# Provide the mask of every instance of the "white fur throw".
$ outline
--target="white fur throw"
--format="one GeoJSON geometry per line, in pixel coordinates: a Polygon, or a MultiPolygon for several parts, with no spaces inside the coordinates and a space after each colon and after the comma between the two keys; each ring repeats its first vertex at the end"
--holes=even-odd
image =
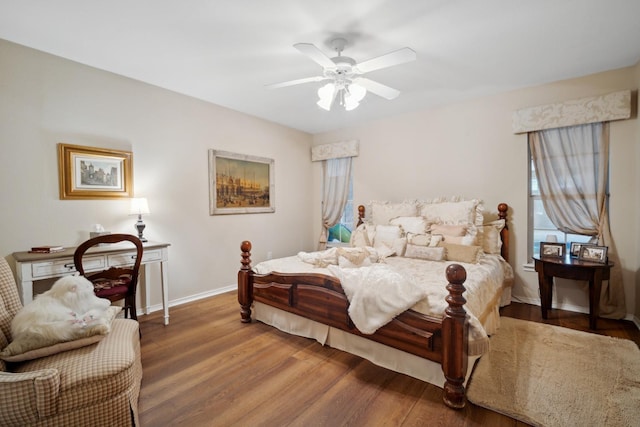
{"type": "Polygon", "coordinates": [[[328,269],[339,279],[347,297],[350,303],[348,311],[350,317],[358,329],[365,334],[373,334],[376,330],[389,322],[396,316],[412,307],[419,301],[427,298],[427,290],[415,283],[412,278],[404,275],[385,264],[376,264],[369,267],[363,267],[355,269],[343,269],[329,264],[328,269]]]}
{"type": "MultiPolygon", "coordinates": [[[[111,322],[121,307],[110,309],[110,300],[95,297],[92,283],[83,276],[67,276],[60,279],[46,292],[37,296],[33,301],[22,308],[13,319],[11,323],[12,341],[0,354],[3,359],[22,354],[37,349],[97,335],[105,335],[110,332],[111,322]]],[[[83,340],[88,344],[97,340],[83,340]]]]}

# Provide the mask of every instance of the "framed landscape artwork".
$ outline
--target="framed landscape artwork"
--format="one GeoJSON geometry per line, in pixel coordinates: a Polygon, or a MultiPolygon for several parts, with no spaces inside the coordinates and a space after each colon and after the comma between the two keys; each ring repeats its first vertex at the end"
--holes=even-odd
{"type": "Polygon", "coordinates": [[[124,198],[132,197],[133,185],[132,163],[133,159],[132,152],[92,147],[81,146],[59,143],[58,148],[59,183],[60,199],[66,200],[73,199],[101,199],[124,198]]]}
{"type": "Polygon", "coordinates": [[[210,201],[210,215],[256,213],[270,213],[275,212],[274,185],[274,160],[260,157],[233,153],[225,151],[210,149],[209,154],[209,179],[210,201]]]}

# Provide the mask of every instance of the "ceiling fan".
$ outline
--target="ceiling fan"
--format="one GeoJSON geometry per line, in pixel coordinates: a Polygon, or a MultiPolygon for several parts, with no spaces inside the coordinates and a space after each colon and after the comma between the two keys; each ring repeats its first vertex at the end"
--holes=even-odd
{"type": "Polygon", "coordinates": [[[400,94],[398,90],[364,77],[365,73],[416,60],[416,52],[406,47],[372,59],[359,63],[347,56],[342,56],[342,52],[348,43],[344,38],[336,38],[331,43],[333,48],[337,52],[337,56],[330,58],[314,45],[309,43],[298,43],[293,46],[324,68],[321,76],[308,77],[284,82],[267,85],[268,89],[273,89],[313,82],[328,82],[318,90],[319,101],[316,103],[322,108],[329,111],[335,100],[348,111],[357,107],[368,91],[386,99],[391,100],[395,98],[400,94]]]}

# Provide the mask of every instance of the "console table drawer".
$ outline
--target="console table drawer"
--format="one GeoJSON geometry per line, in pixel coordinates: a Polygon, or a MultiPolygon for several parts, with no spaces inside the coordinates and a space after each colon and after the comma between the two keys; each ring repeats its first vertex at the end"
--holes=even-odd
{"type": "MultiPolygon", "coordinates": [[[[109,267],[116,266],[120,266],[133,265],[135,258],[135,252],[130,252],[128,253],[124,253],[109,255],[108,258],[108,263],[109,267]]],[[[162,250],[151,250],[143,252],[141,264],[152,262],[162,260],[162,250]]]]}
{"type": "MultiPolygon", "coordinates": [[[[59,259],[61,260],[52,261],[38,262],[31,265],[33,278],[45,278],[47,277],[64,275],[74,273],[77,271],[74,266],[74,262],[72,258],[59,259]]],[[[84,261],[85,271],[91,271],[105,268],[105,258],[101,256],[96,257],[85,257],[84,261]]]]}

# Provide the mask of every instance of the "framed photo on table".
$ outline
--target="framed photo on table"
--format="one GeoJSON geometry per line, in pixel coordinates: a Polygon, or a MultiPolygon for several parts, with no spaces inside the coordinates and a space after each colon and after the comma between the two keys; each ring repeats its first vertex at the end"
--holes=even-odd
{"type": "Polygon", "coordinates": [[[571,242],[570,251],[570,256],[573,258],[578,258],[579,256],[581,246],[585,244],[586,243],[578,242],[571,242]]]}
{"type": "Polygon", "coordinates": [[[58,146],[59,186],[61,200],[82,199],[107,199],[132,197],[133,193],[132,152],[92,147],[80,146],[61,143],[58,146]]]}
{"type": "Polygon", "coordinates": [[[608,260],[607,256],[608,248],[607,246],[587,245],[583,244],[580,248],[578,259],[581,261],[595,262],[596,263],[606,264],[608,260]]]}
{"type": "Polygon", "coordinates": [[[566,246],[562,243],[552,242],[540,242],[540,256],[548,258],[563,258],[565,255],[565,250],[566,246]]]}

